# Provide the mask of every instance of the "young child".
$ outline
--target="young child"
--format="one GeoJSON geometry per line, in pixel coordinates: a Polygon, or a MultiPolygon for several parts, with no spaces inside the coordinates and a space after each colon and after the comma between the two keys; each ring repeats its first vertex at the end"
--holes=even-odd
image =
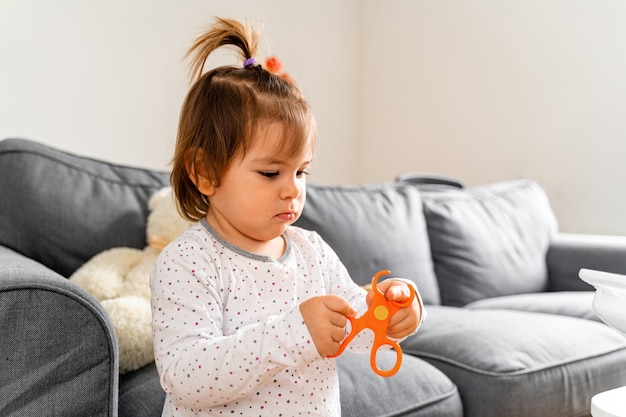
{"type": "MultiPolygon", "coordinates": [[[[163,250],[151,274],[154,345],[158,373],[167,395],[163,416],[215,416],[220,415],[273,416],[307,415],[340,416],[339,389],[334,359],[326,358],[336,353],[346,335],[347,316],[362,315],[372,297],[353,282],[334,251],[315,233],[292,226],[301,213],[305,200],[305,178],[313,157],[316,130],[312,112],[301,92],[290,78],[270,72],[255,60],[258,35],[248,26],[232,20],[218,19],[215,25],[195,42],[189,52],[195,80],[182,107],[171,180],[182,215],[198,222],[163,250]],[[202,74],[206,58],[223,44],[239,49],[243,66],[222,66],[202,74]]],[[[419,299],[391,317],[388,336],[399,340],[415,332],[423,317],[419,299]]],[[[401,301],[411,296],[406,280],[388,279],[379,284],[387,299],[401,301]]],[[[349,348],[369,352],[372,337],[357,337],[349,348]]]]}

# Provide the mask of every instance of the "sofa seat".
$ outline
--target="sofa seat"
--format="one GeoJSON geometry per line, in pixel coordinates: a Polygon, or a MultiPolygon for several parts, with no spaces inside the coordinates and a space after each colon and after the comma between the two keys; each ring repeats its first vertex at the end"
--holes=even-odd
{"type": "MultiPolygon", "coordinates": [[[[367,416],[413,416],[417,417],[438,416],[463,416],[463,408],[457,387],[435,367],[420,359],[407,355],[403,356],[402,366],[395,376],[386,378],[380,377],[372,371],[368,355],[345,352],[337,359],[340,385],[342,417],[364,417],[364,410],[368,410],[367,416]]],[[[397,357],[394,352],[379,352],[377,359],[378,365],[383,369],[391,369],[397,357]]]]}
{"type": "Polygon", "coordinates": [[[574,317],[601,322],[601,320],[595,312],[592,307],[594,295],[594,291],[561,291],[557,292],[533,293],[487,298],[470,303],[464,306],[465,308],[476,309],[502,309],[552,314],[574,317]]]}
{"type": "Polygon", "coordinates": [[[591,397],[595,394],[622,385],[626,377],[626,366],[615,367],[615,363],[626,363],[626,337],[599,322],[551,314],[533,313],[508,310],[474,309],[439,306],[430,306],[428,319],[417,334],[402,343],[404,352],[426,360],[445,373],[458,387],[463,403],[465,416],[495,417],[538,416],[588,416],[591,397]]]}
{"type": "Polygon", "coordinates": [[[155,363],[154,362],[137,370],[121,375],[119,381],[119,404],[118,417],[137,417],[160,416],[162,411],[165,400],[165,392],[161,387],[155,363]]]}

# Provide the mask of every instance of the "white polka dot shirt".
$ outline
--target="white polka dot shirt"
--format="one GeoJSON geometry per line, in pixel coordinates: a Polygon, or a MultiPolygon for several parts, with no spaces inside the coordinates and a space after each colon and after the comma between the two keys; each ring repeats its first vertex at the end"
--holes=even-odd
{"type": "MultiPolygon", "coordinates": [[[[156,362],[162,384],[167,394],[163,416],[340,416],[338,379],[334,359],[320,358],[299,310],[299,303],[315,295],[336,294],[343,297],[361,314],[366,310],[365,291],[354,283],[335,253],[316,233],[290,226],[284,235],[288,247],[279,260],[247,252],[224,241],[203,219],[162,250],[151,274],[154,346],[156,362]]],[[[371,337],[357,337],[350,345],[350,349],[369,353],[371,337]]]]}

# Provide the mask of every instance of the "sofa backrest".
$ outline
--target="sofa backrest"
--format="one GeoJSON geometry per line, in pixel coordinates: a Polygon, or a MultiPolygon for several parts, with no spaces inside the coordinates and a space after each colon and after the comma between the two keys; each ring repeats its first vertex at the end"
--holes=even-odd
{"type": "Polygon", "coordinates": [[[538,184],[530,180],[500,182],[479,187],[465,189],[446,187],[428,191],[403,181],[399,182],[358,186],[333,186],[309,185],[307,201],[302,215],[296,225],[317,231],[335,250],[357,283],[366,285],[374,273],[381,269],[390,269],[393,275],[415,280],[426,303],[461,306],[480,299],[514,294],[544,291],[547,287],[548,277],[546,258],[548,247],[557,230],[557,222],[545,193],[538,184]]]}
{"type": "MultiPolygon", "coordinates": [[[[426,304],[462,305],[484,298],[545,290],[547,285],[546,254],[551,240],[557,230],[557,223],[546,195],[538,184],[528,179],[498,183],[476,188],[426,191],[403,181],[355,186],[308,185],[308,196],[304,211],[296,225],[317,231],[335,250],[357,283],[368,284],[375,273],[382,269],[390,269],[392,275],[412,279],[418,286],[426,304]]],[[[96,254],[113,247],[130,247],[143,248],[146,244],[146,225],[150,195],[169,184],[169,173],[119,165],[75,155],[24,139],[0,140],[0,243],[38,261],[66,277],[96,254]]]]}
{"type": "Polygon", "coordinates": [[[389,269],[393,277],[401,277],[413,280],[417,285],[423,300],[426,304],[439,304],[440,300],[439,290],[432,263],[431,254],[420,194],[416,186],[403,182],[390,182],[386,183],[357,186],[329,186],[309,184],[307,188],[307,200],[302,214],[296,225],[308,229],[317,231],[324,240],[333,248],[348,270],[354,281],[362,285],[369,284],[374,274],[383,269],[389,269]]]}
{"type": "Polygon", "coordinates": [[[147,245],[145,232],[149,197],[157,190],[169,184],[169,173],[123,166],[74,155],[32,141],[21,139],[7,139],[0,142],[0,243],[38,261],[66,277],[97,253],[110,248],[123,246],[142,248],[147,245]]]}
{"type": "Polygon", "coordinates": [[[480,299],[524,293],[546,291],[548,284],[547,253],[550,243],[557,232],[557,221],[544,190],[533,180],[511,180],[463,190],[449,189],[444,192],[422,192],[422,199],[435,269],[441,293],[442,303],[446,305],[461,306],[480,299]]]}

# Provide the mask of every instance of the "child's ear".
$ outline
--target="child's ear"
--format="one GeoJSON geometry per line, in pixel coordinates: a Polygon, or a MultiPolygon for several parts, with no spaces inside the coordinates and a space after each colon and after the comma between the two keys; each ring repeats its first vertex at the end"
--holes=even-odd
{"type": "Polygon", "coordinates": [[[204,161],[204,153],[202,149],[198,149],[195,155],[195,162],[188,161],[187,168],[188,173],[191,180],[202,194],[206,196],[210,196],[214,194],[215,190],[215,181],[210,177],[204,161]]]}

